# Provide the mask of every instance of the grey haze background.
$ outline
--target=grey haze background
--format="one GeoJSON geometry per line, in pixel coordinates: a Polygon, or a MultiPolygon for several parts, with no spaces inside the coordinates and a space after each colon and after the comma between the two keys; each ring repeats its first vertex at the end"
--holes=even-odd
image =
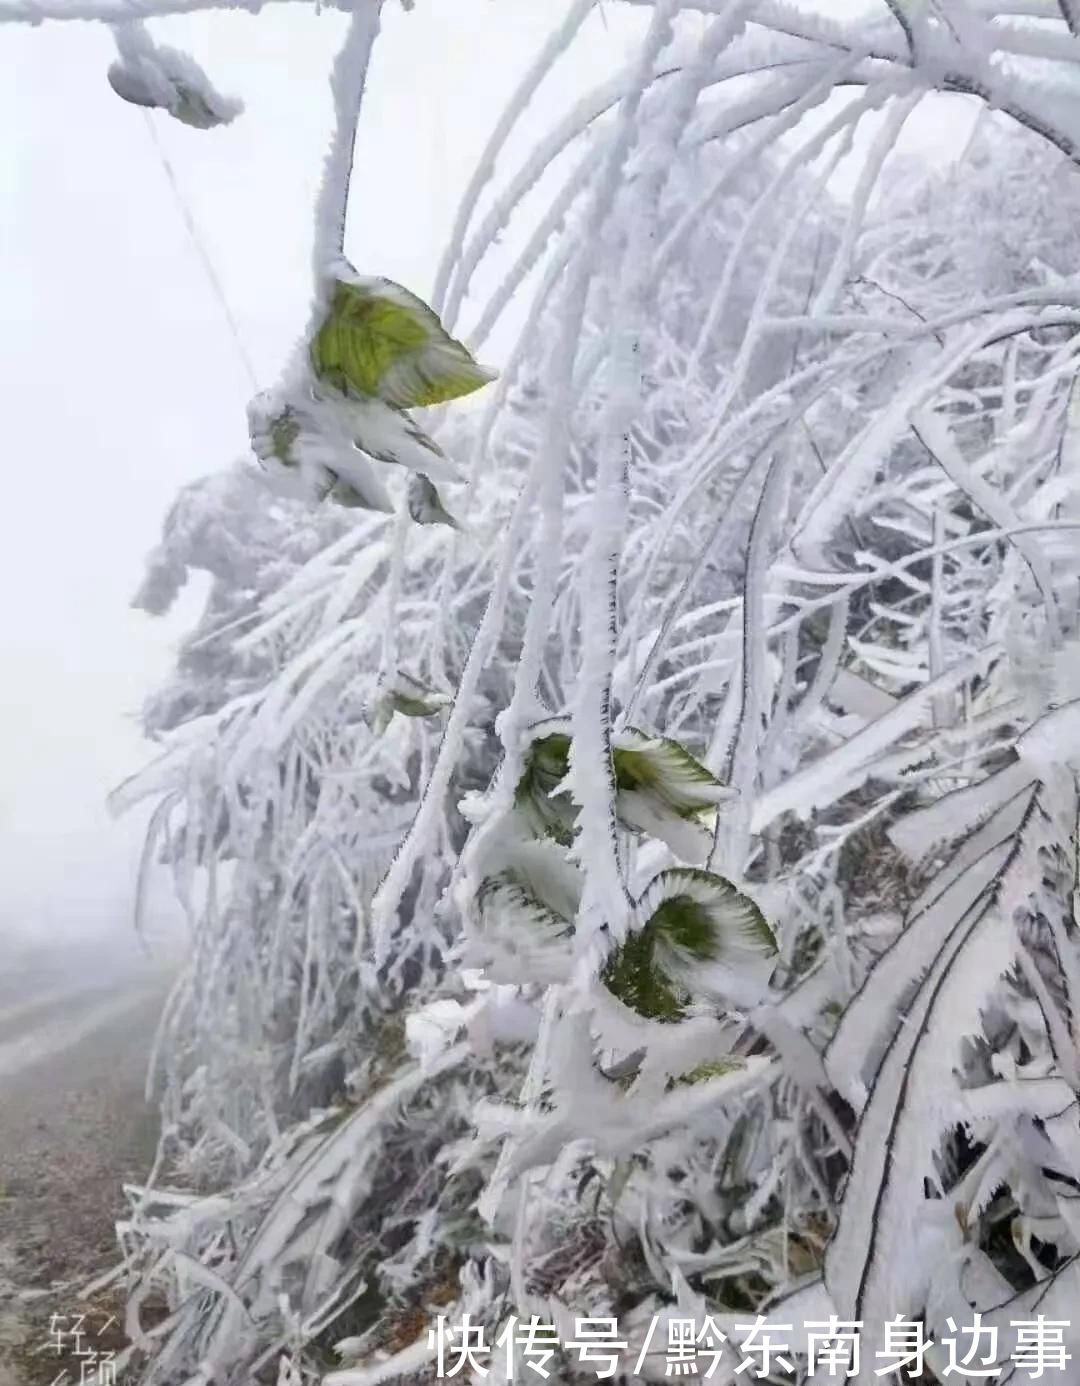
{"type": "MultiPolygon", "coordinates": [[[[104,79],[113,51],[108,31],[97,25],[57,24],[0,31],[0,118],[5,135],[0,160],[0,346],[5,484],[0,516],[0,669],[3,689],[0,745],[0,933],[58,938],[127,926],[141,821],[110,822],[103,805],[109,789],[148,758],[135,718],[143,695],[168,672],[172,650],[203,594],[195,589],[166,622],[129,609],[144,556],[178,487],[243,453],[249,380],[180,212],[151,129],[164,149],[225,290],[261,386],[271,383],[307,314],[312,203],[330,123],[328,71],[345,23],[340,14],[278,4],[259,14],[223,13],[162,22],[154,32],[197,56],[220,89],[243,97],[247,111],[228,129],[199,132],[120,102],[104,79]]],[[[544,0],[422,0],[412,16],[388,5],[367,94],[350,209],[348,253],[365,272],[387,274],[426,295],[466,177],[506,99],[564,7],[544,0]]],[[[610,68],[646,17],[614,3],[597,13],[512,144],[519,157],[550,116],[610,68]]],[[[957,102],[922,111],[905,143],[943,156],[957,148],[969,121],[957,102]]],[[[830,2],[833,17],[854,6],[830,2]]]]}

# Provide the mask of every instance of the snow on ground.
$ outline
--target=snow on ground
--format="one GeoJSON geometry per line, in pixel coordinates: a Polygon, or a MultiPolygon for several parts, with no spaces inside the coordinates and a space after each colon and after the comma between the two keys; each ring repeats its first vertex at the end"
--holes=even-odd
{"type": "MultiPolygon", "coordinates": [[[[142,1097],[148,1053],[171,973],[162,960],[140,960],[128,953],[115,960],[100,947],[94,957],[89,950],[25,953],[0,981],[0,1386],[31,1386],[56,1380],[61,1359],[48,1350],[50,1317],[88,1311],[80,1289],[117,1259],[113,1221],[122,1208],[121,1182],[146,1176],[157,1137],[156,1111],[142,1097]]],[[[89,1318],[97,1326],[104,1322],[106,1301],[96,1301],[89,1318]]]]}

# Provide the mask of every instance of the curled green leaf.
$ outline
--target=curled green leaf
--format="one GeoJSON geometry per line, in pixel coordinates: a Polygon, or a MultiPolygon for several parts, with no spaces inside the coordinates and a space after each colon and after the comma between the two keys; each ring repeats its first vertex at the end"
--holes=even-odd
{"type": "Polygon", "coordinates": [[[526,754],[524,771],[516,787],[514,805],[532,830],[541,836],[548,836],[565,845],[571,843],[577,811],[568,793],[560,788],[568,773],[571,742],[569,718],[553,718],[537,724],[532,730],[533,738],[526,754]]]}
{"type": "Polygon", "coordinates": [[[618,999],[645,1018],[671,1022],[684,1017],[696,991],[696,973],[706,965],[719,964],[728,976],[759,977],[777,952],[774,935],[757,905],[725,878],[702,870],[680,867],[658,873],[637,903],[635,926],[609,957],[600,977],[618,999]]]}

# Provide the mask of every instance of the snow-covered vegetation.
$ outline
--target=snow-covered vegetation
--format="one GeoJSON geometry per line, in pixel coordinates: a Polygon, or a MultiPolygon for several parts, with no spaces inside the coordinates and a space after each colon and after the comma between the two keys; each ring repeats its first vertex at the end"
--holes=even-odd
{"type": "MultiPolygon", "coordinates": [[[[1080,721],[1079,69],[1080,17],[1069,1],[889,0],[844,26],[775,0],[634,0],[648,15],[638,52],[578,101],[520,168],[505,156],[508,134],[595,4],[573,0],[492,138],[449,236],[432,306],[476,355],[512,304],[524,325],[494,385],[424,421],[465,475],[460,485],[373,460],[391,515],[365,495],[283,496],[253,458],[189,487],[175,502],[137,601],[163,612],[195,568],[211,576],[206,610],[144,718],[161,754],[115,801],[155,801],[143,873],[168,864],[191,930],[192,957],[163,1017],[154,1068],[165,1114],[160,1159],[122,1230],[131,1289],[128,1324],[146,1384],[422,1380],[434,1374],[433,1318],[471,1316],[493,1342],[512,1315],[568,1328],[577,1315],[617,1317],[632,1364],[653,1318],[709,1319],[727,1334],[759,1313],[792,1326],[787,1382],[810,1380],[806,1324],[831,1317],[863,1324],[858,1381],[875,1381],[886,1321],[904,1314],[935,1339],[982,1314],[1005,1379],[1032,1379],[1014,1360],[1017,1319],[1070,1320],[1080,1299],[1080,946],[1075,915],[1080,721]],[[983,110],[963,154],[942,174],[892,152],[918,103],[940,92],[983,110]],[[471,291],[494,254],[503,268],[486,297],[471,291]],[[528,225],[523,208],[542,177],[549,201],[528,225]],[[834,191],[838,163],[860,167],[849,197],[834,191]]],[[[332,80],[337,120],[316,217],[312,335],[342,253],[351,157],[368,63],[378,63],[379,0],[357,0],[332,80]]],[[[117,19],[111,0],[28,0],[29,12],[117,19]]],[[[596,1379],[569,1355],[555,1356],[553,1380],[596,1379]]],[[[737,1355],[721,1358],[712,1381],[733,1381],[737,1355]]],[[[638,1374],[664,1379],[663,1351],[638,1374]]],[[[281,421],[261,404],[260,438],[281,421]]],[[[1080,1317],[1065,1339],[1080,1359],[1080,1317]]]]}

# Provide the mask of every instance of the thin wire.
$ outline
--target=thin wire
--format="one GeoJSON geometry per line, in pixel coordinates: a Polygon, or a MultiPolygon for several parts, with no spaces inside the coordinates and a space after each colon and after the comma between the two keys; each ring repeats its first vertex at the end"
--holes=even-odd
{"type": "Polygon", "coordinates": [[[259,383],[252,360],[244,344],[239,328],[208,250],[195,222],[192,212],[178,181],[173,165],[157,133],[152,116],[144,109],[141,114],[173,193],[181,216],[192,244],[196,251],[214,295],[217,299],[245,372],[254,391],[259,391],[259,383]]]}

